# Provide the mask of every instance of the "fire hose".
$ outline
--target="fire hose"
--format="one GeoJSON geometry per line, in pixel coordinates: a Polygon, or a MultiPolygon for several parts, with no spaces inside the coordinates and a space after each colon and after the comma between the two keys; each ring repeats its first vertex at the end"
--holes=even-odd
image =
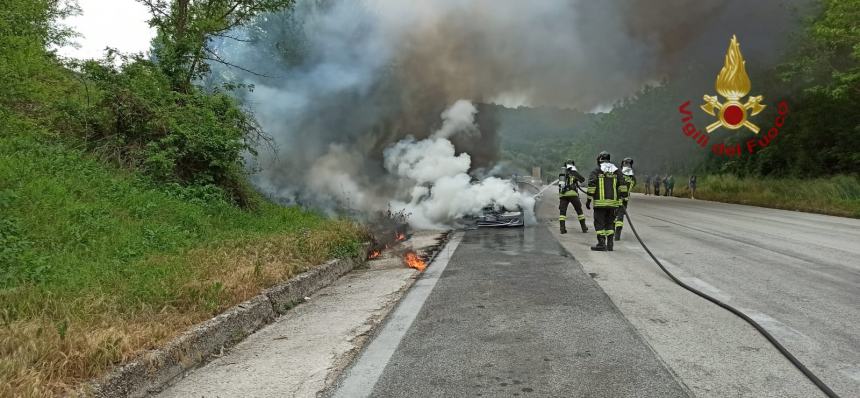
{"type": "Polygon", "coordinates": [[[651,258],[670,279],[685,289],[727,310],[745,321],[752,326],[763,336],[786,358],[828,397],[835,398],[840,398],[837,394],[802,363],[785,347],[761,325],[739,310],[695,288],[688,285],[683,282],[669,271],[665,267],[651,251],[640,237],[634,226],[629,213],[625,211],[625,214],[628,224],[639,243],[651,258]]]}

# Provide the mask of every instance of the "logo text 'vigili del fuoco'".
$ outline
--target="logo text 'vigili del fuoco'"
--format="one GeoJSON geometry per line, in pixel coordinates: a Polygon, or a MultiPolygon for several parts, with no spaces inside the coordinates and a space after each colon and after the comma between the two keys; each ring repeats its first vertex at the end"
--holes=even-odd
{"type": "Polygon", "coordinates": [[[715,88],[719,96],[703,95],[704,103],[700,108],[707,114],[718,119],[708,125],[703,134],[693,123],[693,114],[690,108],[691,101],[687,101],[678,108],[682,118],[684,135],[694,140],[703,148],[707,147],[710,134],[721,127],[730,130],[746,130],[754,133],[754,137],[746,141],[743,150],[740,143],[733,145],[715,144],[710,147],[714,154],[726,156],[741,156],[743,151],[752,154],[773,143],[785,121],[789,111],[788,103],[782,100],[777,106],[778,115],[772,127],[764,134],[759,135],[760,129],[750,118],[757,115],[767,107],[762,103],[764,99],[763,95],[751,96],[745,99],[751,90],[751,82],[745,67],[745,62],[737,38],[733,35],[725,57],[725,62],[716,79],[715,88]]]}

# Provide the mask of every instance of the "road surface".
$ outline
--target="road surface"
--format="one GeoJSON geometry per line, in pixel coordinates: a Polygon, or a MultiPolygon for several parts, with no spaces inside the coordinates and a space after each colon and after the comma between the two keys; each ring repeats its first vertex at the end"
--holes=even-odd
{"type": "Polygon", "coordinates": [[[499,397],[504,396],[547,397],[685,397],[689,395],[599,287],[577,264],[544,227],[519,229],[485,229],[466,232],[444,269],[425,275],[423,291],[431,290],[423,302],[411,303],[408,296],[394,314],[393,320],[418,312],[411,325],[397,322],[388,324],[361,357],[335,396],[340,397],[499,397]]]}
{"type": "MultiPolygon", "coordinates": [[[[860,260],[860,220],[687,199],[635,195],[629,210],[640,235],[663,263],[686,282],[740,309],[761,323],[800,359],[843,397],[860,397],[860,260]]],[[[626,227],[611,256],[585,249],[595,240],[591,234],[554,235],[571,251],[670,367],[697,396],[800,397],[821,396],[816,389],[749,326],[733,315],[671,283],[653,263],[626,227]]],[[[554,209],[551,199],[541,202],[540,213],[550,215],[554,209]]]]}
{"type": "MultiPolygon", "coordinates": [[[[467,231],[445,267],[425,276],[421,297],[415,299],[411,292],[340,383],[334,396],[596,396],[807,397],[821,396],[819,392],[751,327],[726,311],[674,285],[656,267],[627,230],[613,253],[590,252],[594,234],[557,234],[555,200],[549,194],[539,205],[540,226],[518,230],[467,231]]],[[[653,251],[684,280],[742,309],[762,324],[843,397],[860,397],[860,226],[859,220],[675,198],[634,196],[630,211],[639,231],[653,251]]]]}
{"type": "MultiPolygon", "coordinates": [[[[595,239],[593,232],[558,234],[556,199],[550,194],[538,203],[539,225],[521,229],[470,230],[456,233],[427,271],[412,285],[412,275],[395,257],[391,267],[357,271],[312,297],[279,320],[162,392],[162,397],[312,397],[316,396],[361,397],[816,397],[822,394],[749,325],[730,313],[675,285],[658,269],[626,228],[613,253],[590,252],[595,239]],[[393,303],[411,285],[391,313],[393,303]]],[[[860,396],[860,220],[693,200],[635,195],[629,210],[642,237],[665,265],[686,282],[738,307],[760,322],[844,398],[860,396]]]]}

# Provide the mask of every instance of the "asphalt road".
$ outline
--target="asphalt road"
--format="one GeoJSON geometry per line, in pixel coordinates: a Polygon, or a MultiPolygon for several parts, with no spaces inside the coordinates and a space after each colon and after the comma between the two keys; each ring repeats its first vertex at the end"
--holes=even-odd
{"type": "Polygon", "coordinates": [[[509,397],[686,397],[688,393],[606,295],[543,226],[522,229],[490,229],[467,231],[441,271],[432,266],[424,286],[415,286],[392,315],[392,319],[359,358],[335,395],[346,397],[370,396],[377,397],[509,397]]]}
{"type": "MultiPolygon", "coordinates": [[[[665,264],[686,282],[740,309],[761,323],[802,361],[843,397],[860,397],[860,220],[695,200],[635,195],[629,209],[638,231],[646,243],[665,264]]],[[[555,230],[555,198],[547,197],[540,205],[539,213],[555,235],[577,258],[668,365],[697,396],[790,397],[820,396],[819,392],[771,346],[750,327],[733,315],[671,283],[653,263],[627,228],[614,253],[595,253],[587,249],[594,241],[592,234],[571,234],[560,236],[555,230]]]]}
{"type": "MultiPolygon", "coordinates": [[[[447,396],[589,396],[810,397],[823,395],[749,325],[730,313],[676,286],[660,271],[626,229],[614,253],[590,252],[594,233],[558,235],[556,199],[550,194],[538,205],[539,226],[522,229],[467,231],[443,265],[422,278],[419,296],[410,292],[363,354],[341,380],[334,396],[414,397],[447,396]]],[[[684,281],[736,306],[761,323],[842,397],[860,396],[860,220],[701,201],[636,195],[629,209],[641,236],[662,261],[684,281]]]]}

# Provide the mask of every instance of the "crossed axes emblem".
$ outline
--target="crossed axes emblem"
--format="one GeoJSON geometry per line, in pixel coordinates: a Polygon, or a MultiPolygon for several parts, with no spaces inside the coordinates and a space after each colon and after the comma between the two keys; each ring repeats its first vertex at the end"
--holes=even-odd
{"type": "Polygon", "coordinates": [[[704,95],[705,104],[701,105],[701,109],[712,116],[716,116],[720,119],[706,127],[707,132],[710,133],[720,127],[725,127],[729,129],[738,129],[743,126],[748,128],[755,133],[758,134],[760,130],[758,126],[748,120],[747,113],[748,111],[750,116],[754,116],[761,112],[766,106],[761,104],[763,97],[761,95],[748,98],[746,104],[742,104],[736,99],[730,99],[725,103],[720,103],[717,96],[704,95]],[[738,108],[734,112],[741,111],[741,121],[737,123],[731,123],[725,119],[725,112],[731,108],[738,108]]]}

